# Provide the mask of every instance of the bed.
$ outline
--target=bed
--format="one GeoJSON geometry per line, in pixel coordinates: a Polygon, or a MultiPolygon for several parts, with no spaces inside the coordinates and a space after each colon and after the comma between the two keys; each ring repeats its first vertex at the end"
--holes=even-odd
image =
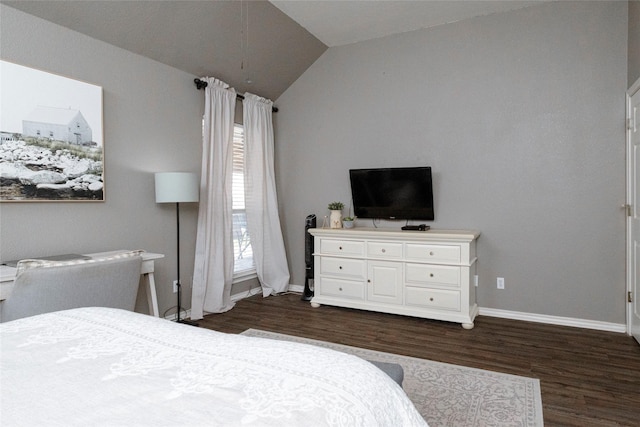
{"type": "Polygon", "coordinates": [[[0,324],[1,363],[0,368],[1,399],[0,420],[3,426],[63,425],[100,426],[170,425],[213,426],[427,426],[399,385],[375,366],[357,357],[309,345],[229,334],[193,327],[119,309],[90,307],[43,314],[0,324]]]}

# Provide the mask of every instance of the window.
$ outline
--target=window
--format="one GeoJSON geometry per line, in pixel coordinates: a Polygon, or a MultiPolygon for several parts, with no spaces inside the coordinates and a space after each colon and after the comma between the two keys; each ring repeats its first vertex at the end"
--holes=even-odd
{"type": "Polygon", "coordinates": [[[233,219],[234,272],[234,278],[255,274],[255,267],[250,239],[247,228],[246,219],[244,185],[244,148],[245,146],[243,125],[234,124],[233,151],[233,177],[232,181],[233,219]]]}

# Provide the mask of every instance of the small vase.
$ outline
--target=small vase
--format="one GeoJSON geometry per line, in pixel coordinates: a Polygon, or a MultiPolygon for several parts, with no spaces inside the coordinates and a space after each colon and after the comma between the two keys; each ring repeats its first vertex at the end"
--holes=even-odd
{"type": "Polygon", "coordinates": [[[335,229],[343,228],[342,227],[342,211],[340,210],[331,210],[330,213],[330,228],[335,229]]]}

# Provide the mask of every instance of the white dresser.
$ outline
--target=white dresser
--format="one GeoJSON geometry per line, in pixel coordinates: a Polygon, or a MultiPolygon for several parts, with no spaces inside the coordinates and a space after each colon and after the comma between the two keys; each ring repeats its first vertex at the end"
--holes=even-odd
{"type": "Polygon", "coordinates": [[[392,229],[369,228],[335,229],[316,228],[308,230],[314,237],[314,296],[310,304],[316,308],[323,304],[455,322],[461,323],[464,328],[471,329],[478,311],[475,289],[476,261],[476,241],[480,234],[476,231],[456,230],[404,231],[392,229]]]}

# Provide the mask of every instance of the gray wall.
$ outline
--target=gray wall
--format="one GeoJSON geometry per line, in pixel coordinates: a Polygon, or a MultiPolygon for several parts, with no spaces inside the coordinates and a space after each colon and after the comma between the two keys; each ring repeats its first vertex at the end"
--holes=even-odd
{"type": "MultiPolygon", "coordinates": [[[[66,253],[87,253],[129,248],[164,253],[166,258],[156,262],[156,278],[161,312],[176,303],[171,284],[176,274],[176,251],[175,204],[159,205],[155,203],[153,173],[159,171],[189,171],[200,173],[202,94],[195,89],[191,75],[28,15],[0,4],[2,59],[103,86],[106,198],[105,203],[0,203],[0,260],[66,253]]],[[[183,282],[191,282],[197,210],[196,204],[182,204],[181,209],[181,270],[183,282]]],[[[146,312],[146,294],[140,293],[137,310],[146,312]]],[[[184,295],[185,305],[190,306],[190,286],[184,295]]]]}
{"type": "Polygon", "coordinates": [[[633,0],[629,2],[628,15],[628,86],[630,87],[636,80],[640,79],[640,0],[633,0]]]}
{"type": "MultiPolygon", "coordinates": [[[[304,284],[303,225],[306,214],[325,215],[328,201],[349,199],[348,168],[375,166],[431,165],[434,171],[437,208],[433,228],[472,228],[482,231],[479,246],[481,285],[478,298],[483,307],[624,323],[624,218],[619,207],[624,201],[624,91],[640,74],[637,31],[638,2],[561,2],[500,14],[328,50],[277,102],[276,129],[279,197],[293,284],[304,284]],[[495,276],[506,277],[506,290],[495,290],[495,276]]],[[[106,156],[106,203],[0,203],[0,260],[70,252],[90,252],[139,247],[167,255],[155,265],[161,311],[175,304],[170,282],[175,276],[175,208],[154,203],[152,174],[156,171],[200,171],[202,93],[194,89],[191,75],[0,5],[0,52],[3,59],[103,86],[106,156]]],[[[190,282],[195,238],[196,205],[181,206],[182,282],[190,282]]],[[[138,309],[144,311],[144,295],[140,295],[138,309]]],[[[189,287],[184,302],[190,305],[189,287]]]]}
{"type": "Polygon", "coordinates": [[[625,199],[625,169],[624,96],[627,85],[627,2],[557,2],[330,49],[277,100],[281,113],[276,114],[277,170],[280,203],[293,284],[304,283],[303,226],[305,215],[316,212],[321,221],[331,200],[350,201],[348,168],[429,165],[434,170],[436,217],[431,227],[475,229],[482,231],[478,246],[480,285],[477,302],[482,307],[621,323],[625,322],[625,218],[620,207],[625,199]],[[496,276],[505,277],[506,290],[496,290],[496,276]]]}

